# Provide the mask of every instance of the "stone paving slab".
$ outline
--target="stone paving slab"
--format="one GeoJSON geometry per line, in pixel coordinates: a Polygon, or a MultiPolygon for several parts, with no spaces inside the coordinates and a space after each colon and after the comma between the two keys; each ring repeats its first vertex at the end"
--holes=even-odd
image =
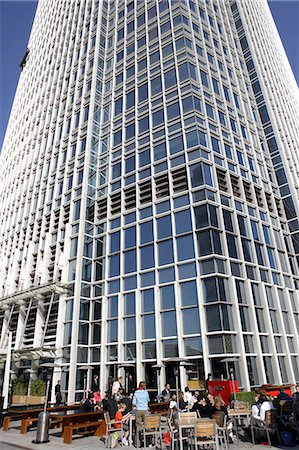
{"type": "MultiPolygon", "coordinates": [[[[74,437],[72,445],[64,444],[61,437],[59,437],[57,431],[53,430],[50,430],[50,442],[43,444],[33,444],[32,441],[36,436],[36,430],[29,431],[26,435],[22,435],[17,427],[14,428],[14,423],[13,426],[7,433],[0,430],[0,450],[59,450],[63,449],[65,450],[69,449],[92,450],[105,450],[104,442],[98,437],[92,436],[78,437],[74,437]]],[[[229,448],[232,450],[265,450],[268,446],[260,445],[253,446],[251,443],[241,442],[239,446],[235,444],[231,444],[229,448]]],[[[135,450],[135,447],[123,447],[119,444],[115,449],[122,450],[135,450]]],[[[271,447],[286,450],[291,447],[278,446],[280,447],[271,447]]],[[[299,447],[292,447],[297,450],[299,447]]]]}

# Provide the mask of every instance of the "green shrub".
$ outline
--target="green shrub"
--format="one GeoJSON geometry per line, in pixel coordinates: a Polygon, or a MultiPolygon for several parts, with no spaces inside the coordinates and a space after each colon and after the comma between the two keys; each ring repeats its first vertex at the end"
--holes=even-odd
{"type": "Polygon", "coordinates": [[[24,396],[27,394],[28,384],[25,380],[21,379],[14,379],[12,382],[12,391],[13,395],[24,396]]]}
{"type": "MultiPolygon", "coordinates": [[[[236,399],[237,401],[241,401],[248,402],[250,409],[255,402],[255,392],[237,392],[236,395],[236,399]]],[[[230,399],[230,400],[234,400],[234,397],[232,393],[230,399]]]]}
{"type": "Polygon", "coordinates": [[[46,384],[44,380],[32,380],[30,383],[30,395],[33,396],[44,396],[46,391],[46,384]]]}

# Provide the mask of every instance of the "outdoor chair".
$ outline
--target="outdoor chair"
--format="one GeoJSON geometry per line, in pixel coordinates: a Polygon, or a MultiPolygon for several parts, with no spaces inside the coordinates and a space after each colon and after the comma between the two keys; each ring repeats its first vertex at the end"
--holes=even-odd
{"type": "Polygon", "coordinates": [[[188,420],[192,420],[197,418],[197,414],[196,411],[192,412],[188,411],[190,412],[179,412],[178,415],[179,419],[188,420]]]}
{"type": "Polygon", "coordinates": [[[232,428],[232,420],[227,420],[227,417],[223,411],[217,411],[212,415],[212,419],[216,421],[216,427],[218,442],[221,446],[227,450],[229,446],[229,432],[232,428]]]}
{"type": "Polygon", "coordinates": [[[168,427],[170,434],[170,442],[171,450],[175,450],[174,449],[176,443],[176,449],[178,445],[178,431],[172,424],[170,419],[168,417],[168,427]]]}
{"type": "Polygon", "coordinates": [[[261,431],[265,431],[268,444],[271,448],[271,443],[270,434],[277,435],[279,443],[280,441],[280,437],[277,425],[277,414],[276,410],[268,410],[270,411],[266,411],[265,420],[258,423],[251,417],[251,428],[252,442],[255,446],[255,432],[256,430],[261,431]]]}
{"type": "Polygon", "coordinates": [[[116,439],[120,438],[121,440],[121,444],[122,446],[123,432],[123,422],[121,421],[117,421],[114,419],[110,419],[109,411],[105,411],[107,412],[104,412],[104,417],[106,424],[105,445],[105,447],[111,447],[110,442],[114,433],[118,433],[118,438],[116,439]],[[116,425],[120,426],[121,427],[116,427],[116,425]]]}
{"type": "Polygon", "coordinates": [[[154,438],[154,443],[155,449],[158,445],[158,439],[160,439],[160,447],[162,444],[161,419],[161,416],[158,414],[150,414],[145,416],[145,418],[142,430],[143,438],[143,448],[146,448],[146,440],[147,436],[155,437],[154,438]]]}
{"type": "Polygon", "coordinates": [[[194,444],[196,450],[209,446],[210,449],[218,450],[219,446],[218,445],[218,440],[216,426],[216,420],[201,420],[196,423],[193,433],[190,435],[191,445],[194,444]]]}

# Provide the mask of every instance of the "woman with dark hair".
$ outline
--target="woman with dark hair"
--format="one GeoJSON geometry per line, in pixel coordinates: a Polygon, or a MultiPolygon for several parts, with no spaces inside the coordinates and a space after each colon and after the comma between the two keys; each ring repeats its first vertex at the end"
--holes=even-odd
{"type": "Polygon", "coordinates": [[[261,423],[265,420],[266,412],[266,411],[275,409],[274,408],[272,402],[267,399],[267,397],[264,392],[258,391],[257,391],[255,399],[255,403],[252,407],[252,419],[254,424],[256,425],[263,426],[263,423],[261,423]]]}

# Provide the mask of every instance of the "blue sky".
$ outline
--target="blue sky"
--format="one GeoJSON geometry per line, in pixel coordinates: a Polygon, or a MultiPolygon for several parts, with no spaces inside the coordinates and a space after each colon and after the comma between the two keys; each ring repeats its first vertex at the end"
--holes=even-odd
{"type": "MultiPolygon", "coordinates": [[[[20,71],[19,64],[25,52],[37,4],[37,0],[0,0],[0,100],[0,147],[2,143],[20,71]]],[[[269,4],[273,15],[298,83],[299,81],[299,0],[270,0],[269,4]]]]}

